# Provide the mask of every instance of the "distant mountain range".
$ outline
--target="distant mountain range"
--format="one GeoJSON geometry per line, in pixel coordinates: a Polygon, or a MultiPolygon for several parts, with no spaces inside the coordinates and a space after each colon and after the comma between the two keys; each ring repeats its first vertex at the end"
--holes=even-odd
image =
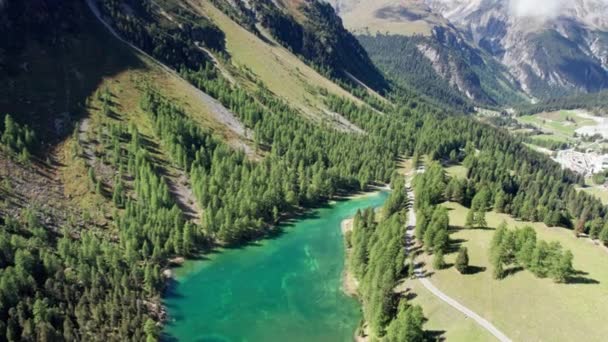
{"type": "MultiPolygon", "coordinates": [[[[545,99],[559,96],[600,91],[608,86],[608,0],[544,1],[542,6],[521,0],[400,0],[330,0],[332,4],[343,19],[346,27],[358,35],[371,36],[385,41],[387,35],[403,37],[402,45],[415,39],[416,49],[426,57],[438,75],[470,100],[491,104],[511,103],[525,98],[545,99]]],[[[378,44],[365,44],[371,41],[367,39],[363,42],[373,59],[384,68],[403,57],[398,55],[378,57],[378,44]]],[[[393,74],[399,70],[389,69],[393,74]]]]}

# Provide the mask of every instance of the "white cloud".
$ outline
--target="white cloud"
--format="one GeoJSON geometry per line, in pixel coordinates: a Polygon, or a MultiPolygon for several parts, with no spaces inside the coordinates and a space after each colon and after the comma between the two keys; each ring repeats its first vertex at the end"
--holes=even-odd
{"type": "Polygon", "coordinates": [[[569,0],[510,0],[510,9],[512,14],[518,17],[531,17],[543,19],[551,19],[557,17],[566,6],[568,6],[569,0]]]}
{"type": "Polygon", "coordinates": [[[509,5],[511,14],[517,17],[526,17],[535,18],[543,20],[549,20],[573,11],[582,15],[589,15],[605,13],[606,7],[608,4],[608,0],[494,0],[497,1],[509,1],[509,5]]]}

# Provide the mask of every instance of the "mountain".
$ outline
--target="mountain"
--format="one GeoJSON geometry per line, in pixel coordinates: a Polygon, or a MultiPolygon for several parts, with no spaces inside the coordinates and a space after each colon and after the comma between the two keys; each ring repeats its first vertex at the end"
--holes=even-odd
{"type": "Polygon", "coordinates": [[[415,0],[398,1],[390,0],[373,1],[369,0],[340,0],[331,2],[343,19],[346,26],[357,35],[373,60],[391,78],[419,89],[428,96],[455,103],[474,103],[493,106],[514,102],[519,102],[525,99],[518,83],[505,67],[495,60],[490,54],[479,48],[464,36],[459,29],[423,1],[415,0]],[[455,91],[459,96],[454,97],[455,91]]]}
{"type": "MultiPolygon", "coordinates": [[[[522,92],[531,97],[546,99],[569,94],[595,92],[608,86],[608,2],[601,0],[549,1],[541,7],[519,0],[504,1],[496,0],[418,0],[392,1],[341,0],[332,2],[345,21],[347,27],[357,34],[370,34],[378,36],[382,40],[386,34],[413,38],[426,43],[418,44],[418,48],[431,62],[439,75],[468,98],[483,103],[511,103],[524,100],[525,96],[515,95],[522,92]],[[492,75],[501,75],[501,79],[492,82],[492,75]],[[475,78],[467,75],[476,75],[480,82],[475,82],[475,78]],[[454,65],[466,66],[457,69],[454,65]]],[[[400,56],[393,56],[392,60],[398,60],[400,56]]],[[[371,56],[376,53],[368,48],[371,56]]]]}
{"type": "Polygon", "coordinates": [[[388,84],[357,41],[343,26],[341,20],[327,3],[317,0],[260,0],[256,1],[238,0],[215,0],[216,4],[226,13],[234,16],[254,33],[261,35],[266,31],[272,38],[295,54],[301,56],[317,69],[331,77],[355,84],[362,82],[368,86],[380,92],[388,90],[388,84]]]}
{"type": "Polygon", "coordinates": [[[579,0],[562,2],[550,1],[546,6],[538,8],[523,1],[460,1],[428,0],[428,4],[435,11],[441,14],[461,30],[463,34],[475,44],[493,56],[508,68],[529,95],[542,98],[581,92],[595,92],[608,87],[608,2],[601,0],[579,0]]]}

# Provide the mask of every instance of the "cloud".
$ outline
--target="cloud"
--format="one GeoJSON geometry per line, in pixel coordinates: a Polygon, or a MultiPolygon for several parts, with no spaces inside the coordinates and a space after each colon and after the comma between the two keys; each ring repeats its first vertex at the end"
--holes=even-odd
{"type": "Polygon", "coordinates": [[[568,6],[569,0],[510,0],[510,10],[513,15],[519,17],[532,17],[542,19],[551,19],[560,15],[563,9],[568,6]]]}
{"type": "Polygon", "coordinates": [[[511,15],[518,17],[523,17],[534,18],[544,20],[548,20],[553,19],[561,15],[565,14],[570,10],[574,10],[581,9],[585,12],[593,13],[601,9],[603,10],[598,13],[604,13],[606,5],[608,7],[608,0],[522,0],[494,0],[497,1],[509,1],[509,4],[511,15]]]}

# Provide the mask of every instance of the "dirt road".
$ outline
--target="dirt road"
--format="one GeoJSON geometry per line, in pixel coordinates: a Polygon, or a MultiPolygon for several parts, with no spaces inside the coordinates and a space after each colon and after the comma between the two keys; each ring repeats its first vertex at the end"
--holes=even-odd
{"type": "MultiPolygon", "coordinates": [[[[488,321],[470,309],[461,304],[441,291],[435,286],[431,282],[428,278],[425,277],[424,272],[420,266],[415,271],[415,276],[427,290],[437,297],[465,315],[470,318],[497,338],[500,342],[512,342],[509,338],[488,321]]],[[[406,185],[408,189],[408,197],[410,201],[410,206],[408,214],[408,220],[406,234],[406,247],[409,252],[415,244],[415,235],[416,217],[413,204],[415,199],[414,193],[411,187],[411,178],[406,185]]],[[[417,169],[415,173],[420,173],[424,172],[424,169],[417,169]]]]}

